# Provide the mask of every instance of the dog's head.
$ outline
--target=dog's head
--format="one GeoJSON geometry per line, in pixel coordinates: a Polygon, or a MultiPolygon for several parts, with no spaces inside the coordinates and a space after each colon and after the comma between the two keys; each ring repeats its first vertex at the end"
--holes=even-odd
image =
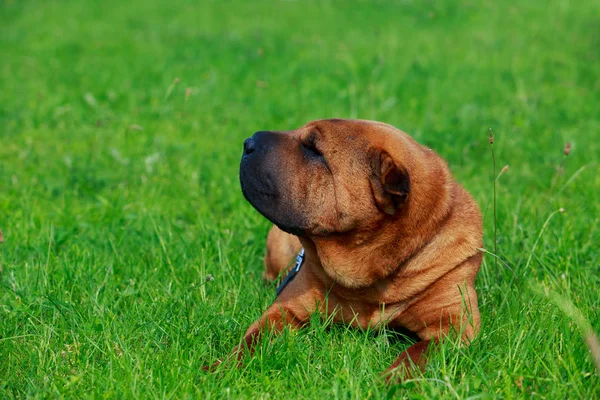
{"type": "MultiPolygon", "coordinates": [[[[240,167],[240,180],[244,196],[258,211],[283,230],[321,243],[344,240],[346,248],[366,243],[375,235],[385,234],[387,225],[399,226],[401,220],[404,229],[412,229],[436,213],[435,207],[446,194],[447,171],[441,160],[431,150],[419,145],[406,134],[389,125],[371,121],[333,119],[313,121],[294,131],[259,131],[246,140],[240,167]]],[[[376,242],[382,243],[380,236],[376,242]]]]}

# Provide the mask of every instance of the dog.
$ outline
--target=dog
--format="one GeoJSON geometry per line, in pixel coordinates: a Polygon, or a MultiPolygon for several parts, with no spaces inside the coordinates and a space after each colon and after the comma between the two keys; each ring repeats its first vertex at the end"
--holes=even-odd
{"type": "Polygon", "coordinates": [[[467,345],[479,331],[480,317],[474,282],[482,260],[482,219],[477,203],[452,177],[446,162],[431,149],[419,144],[407,134],[387,124],[362,120],[329,119],[314,121],[293,131],[259,131],[245,141],[240,167],[240,180],[243,194],[253,207],[274,224],[268,235],[264,278],[273,280],[286,271],[296,254],[304,249],[295,266],[295,275],[286,279],[275,301],[247,331],[241,344],[232,353],[240,361],[246,349],[251,351],[264,330],[279,332],[285,327],[302,328],[315,311],[336,321],[362,328],[401,328],[413,332],[420,340],[401,354],[385,373],[386,378],[401,370],[408,373],[416,366],[423,370],[430,346],[452,331],[458,333],[467,345]]]}

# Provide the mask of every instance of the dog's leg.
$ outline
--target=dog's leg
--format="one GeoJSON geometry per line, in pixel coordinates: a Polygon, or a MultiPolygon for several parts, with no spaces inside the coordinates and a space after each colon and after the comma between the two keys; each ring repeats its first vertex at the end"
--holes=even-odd
{"type": "Polygon", "coordinates": [[[435,283],[422,295],[420,299],[403,312],[399,324],[416,333],[423,341],[416,343],[403,352],[394,363],[384,374],[389,382],[394,374],[392,370],[397,370],[402,380],[411,379],[417,367],[423,372],[432,343],[438,342],[442,336],[449,333],[452,329],[461,335],[464,344],[468,345],[478,332],[480,323],[480,318],[477,299],[477,294],[473,285],[474,276],[481,261],[481,254],[477,255],[468,259],[435,283]]]}
{"type": "Polygon", "coordinates": [[[241,362],[247,352],[250,356],[254,354],[254,349],[262,334],[268,331],[275,333],[281,332],[285,327],[300,328],[308,321],[310,315],[308,312],[298,313],[284,307],[278,302],[270,307],[260,319],[252,324],[247,330],[241,343],[234,348],[228,359],[224,360],[219,360],[211,366],[204,366],[203,371],[214,371],[221,363],[226,362],[233,361],[238,367],[241,366],[241,362]]]}
{"type": "Polygon", "coordinates": [[[308,321],[309,315],[298,315],[291,310],[285,308],[279,303],[274,303],[263,315],[260,319],[252,324],[247,330],[240,344],[234,348],[229,357],[225,360],[219,360],[211,366],[202,367],[204,371],[214,371],[217,366],[224,362],[228,362],[232,361],[239,367],[246,353],[251,356],[253,355],[255,346],[259,341],[262,334],[269,331],[276,334],[282,331],[286,326],[292,328],[300,328],[308,321]]]}
{"type": "Polygon", "coordinates": [[[427,361],[428,354],[432,345],[437,342],[437,338],[432,340],[423,340],[414,344],[404,351],[388,369],[382,374],[389,383],[400,377],[403,380],[413,379],[415,372],[424,372],[427,361]]]}
{"type": "Polygon", "coordinates": [[[302,268],[295,279],[290,282],[276,300],[259,319],[248,328],[241,343],[234,348],[230,356],[225,360],[220,360],[211,366],[202,367],[206,371],[212,371],[223,362],[234,362],[238,367],[247,352],[251,356],[262,334],[266,332],[279,333],[286,327],[295,328],[301,328],[308,322],[312,312],[318,310],[325,297],[325,290],[315,279],[307,268],[302,268]]]}
{"type": "Polygon", "coordinates": [[[263,273],[263,279],[270,281],[277,279],[290,265],[299,252],[302,247],[297,237],[283,231],[274,225],[270,230],[266,242],[265,269],[263,273]]]}

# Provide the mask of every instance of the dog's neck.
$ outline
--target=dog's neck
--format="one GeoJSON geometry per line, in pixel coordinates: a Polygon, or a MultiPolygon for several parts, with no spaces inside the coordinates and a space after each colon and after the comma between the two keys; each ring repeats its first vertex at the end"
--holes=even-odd
{"type": "Polygon", "coordinates": [[[348,288],[364,288],[388,277],[398,270],[433,238],[444,221],[451,213],[455,185],[447,169],[441,164],[439,168],[430,168],[428,175],[421,170],[422,183],[414,186],[408,203],[393,216],[380,220],[377,227],[342,235],[335,235],[313,238],[300,238],[307,253],[307,258],[317,269],[321,269],[336,283],[348,288]],[[436,188],[432,196],[432,187],[436,188]]]}

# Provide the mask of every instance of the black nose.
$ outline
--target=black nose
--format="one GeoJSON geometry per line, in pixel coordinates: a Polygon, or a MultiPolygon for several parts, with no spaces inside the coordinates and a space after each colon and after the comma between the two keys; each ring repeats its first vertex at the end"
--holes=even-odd
{"type": "Polygon", "coordinates": [[[255,141],[254,136],[252,136],[244,141],[244,154],[246,155],[250,154],[255,151],[255,141]]]}
{"type": "Polygon", "coordinates": [[[261,152],[268,148],[273,142],[277,136],[276,132],[266,131],[259,131],[254,133],[254,135],[244,141],[244,155],[248,155],[256,151],[261,152]]]}

